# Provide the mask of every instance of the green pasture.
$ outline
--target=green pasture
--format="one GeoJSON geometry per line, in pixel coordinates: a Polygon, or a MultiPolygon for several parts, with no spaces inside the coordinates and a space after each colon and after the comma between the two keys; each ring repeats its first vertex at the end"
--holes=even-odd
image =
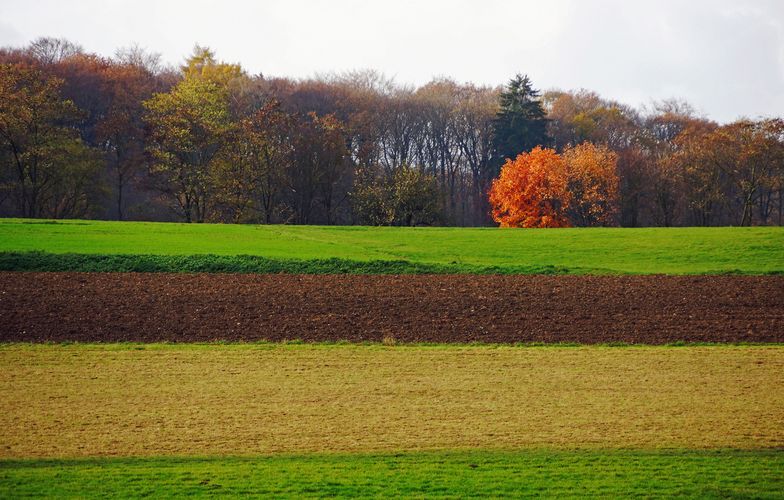
{"type": "Polygon", "coordinates": [[[742,451],[633,451],[629,450],[577,451],[528,450],[524,451],[472,451],[416,452],[385,454],[325,454],[244,458],[138,458],[0,461],[0,497],[15,498],[32,496],[56,498],[221,496],[322,497],[510,497],[533,496],[602,497],[781,498],[784,490],[784,452],[772,450],[742,451]]]}
{"type": "Polygon", "coordinates": [[[555,229],[441,228],[328,226],[242,225],[0,219],[0,270],[20,270],[282,272],[348,272],[381,273],[432,272],[602,274],[713,274],[717,273],[768,274],[784,273],[784,227],[726,228],[589,228],[555,229]]]}

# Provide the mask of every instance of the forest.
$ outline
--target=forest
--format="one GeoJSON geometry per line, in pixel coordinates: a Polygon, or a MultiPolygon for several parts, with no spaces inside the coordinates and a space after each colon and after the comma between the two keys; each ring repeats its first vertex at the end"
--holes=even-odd
{"type": "Polygon", "coordinates": [[[209,48],[197,46],[179,69],[166,66],[156,54],[135,46],[119,49],[111,59],[91,53],[65,39],[39,38],[25,47],[0,47],[0,216],[6,217],[325,225],[566,226],[679,226],[782,225],[784,206],[784,121],[780,118],[743,118],[722,125],[700,115],[688,103],[672,99],[639,109],[586,90],[539,90],[525,73],[513,75],[504,86],[488,87],[438,77],[421,86],[402,85],[371,69],[299,79],[248,74],[240,64],[222,62],[209,48]]]}

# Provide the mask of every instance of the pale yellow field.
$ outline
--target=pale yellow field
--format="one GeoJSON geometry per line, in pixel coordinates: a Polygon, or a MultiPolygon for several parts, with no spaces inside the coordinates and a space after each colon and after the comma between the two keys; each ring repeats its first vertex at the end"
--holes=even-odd
{"type": "Polygon", "coordinates": [[[5,345],[0,348],[0,457],[64,457],[120,455],[243,455],[282,452],[408,450],[421,449],[553,447],[558,448],[752,448],[784,446],[784,348],[780,347],[538,347],[416,347],[279,345],[179,346],[163,345],[53,346],[5,345]]]}

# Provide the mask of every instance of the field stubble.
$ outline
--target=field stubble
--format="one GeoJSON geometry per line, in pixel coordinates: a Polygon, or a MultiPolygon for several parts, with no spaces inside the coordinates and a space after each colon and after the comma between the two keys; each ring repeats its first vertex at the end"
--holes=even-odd
{"type": "Polygon", "coordinates": [[[773,346],[743,347],[528,347],[410,347],[274,345],[76,345],[64,346],[8,344],[0,348],[0,393],[4,411],[0,413],[0,458],[195,455],[254,455],[276,453],[397,451],[434,449],[603,448],[774,448],[784,446],[784,348],[773,346]]]}

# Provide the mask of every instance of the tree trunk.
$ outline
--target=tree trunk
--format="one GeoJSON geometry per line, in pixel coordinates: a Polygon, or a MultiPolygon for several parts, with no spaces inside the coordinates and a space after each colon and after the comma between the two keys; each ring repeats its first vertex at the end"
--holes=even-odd
{"type": "Polygon", "coordinates": [[[118,219],[120,221],[124,220],[123,207],[123,191],[124,181],[123,176],[120,171],[118,174],[118,185],[117,183],[118,195],[117,203],[118,219]]]}

